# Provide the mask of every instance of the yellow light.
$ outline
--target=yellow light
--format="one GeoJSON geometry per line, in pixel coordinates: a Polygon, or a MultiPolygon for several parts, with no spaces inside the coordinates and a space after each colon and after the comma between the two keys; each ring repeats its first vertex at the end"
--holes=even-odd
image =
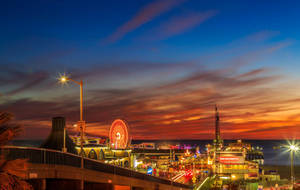
{"type": "Polygon", "coordinates": [[[237,179],[236,178],[236,177],[233,173],[231,176],[232,181],[233,180],[237,179]]]}
{"type": "Polygon", "coordinates": [[[294,145],[290,145],[289,148],[291,151],[298,151],[299,149],[299,147],[294,145]]]}
{"type": "Polygon", "coordinates": [[[59,74],[59,77],[57,78],[60,83],[63,84],[67,83],[69,81],[69,77],[64,73],[63,74],[59,74]]]}
{"type": "Polygon", "coordinates": [[[67,79],[65,76],[62,76],[60,79],[61,82],[64,83],[68,80],[67,79]]]}
{"type": "Polygon", "coordinates": [[[219,178],[224,179],[229,179],[229,176],[222,176],[219,178]]]}

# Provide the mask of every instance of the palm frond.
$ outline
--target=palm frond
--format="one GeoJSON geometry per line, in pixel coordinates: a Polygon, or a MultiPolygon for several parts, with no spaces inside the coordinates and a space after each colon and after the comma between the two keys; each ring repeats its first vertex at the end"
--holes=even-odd
{"type": "Polygon", "coordinates": [[[10,121],[11,119],[12,121],[13,115],[13,114],[6,112],[1,112],[0,110],[0,125],[1,125],[10,121]]]}
{"type": "MultiPolygon", "coordinates": [[[[6,160],[4,155],[0,155],[0,190],[31,190],[33,189],[31,185],[24,180],[23,180],[26,176],[26,171],[28,168],[28,163],[26,159],[6,160]]],[[[19,135],[22,130],[20,125],[11,123],[13,116],[12,114],[5,112],[1,112],[0,110],[0,147],[7,144],[8,142],[18,135],[19,135]]]]}
{"type": "Polygon", "coordinates": [[[10,121],[12,120],[13,116],[12,114],[5,112],[0,112],[0,146],[2,146],[6,144],[15,137],[19,135],[22,130],[20,125],[11,123],[10,121]]]}

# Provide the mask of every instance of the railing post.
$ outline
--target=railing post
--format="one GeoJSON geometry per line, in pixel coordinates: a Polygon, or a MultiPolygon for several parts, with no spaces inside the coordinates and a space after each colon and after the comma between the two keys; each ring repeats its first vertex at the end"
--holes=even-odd
{"type": "Polygon", "coordinates": [[[44,164],[46,164],[46,151],[47,150],[43,149],[44,159],[44,164]]]}
{"type": "Polygon", "coordinates": [[[114,164],[114,169],[113,182],[115,182],[116,178],[115,180],[116,176],[116,166],[114,164]]]}
{"type": "Polygon", "coordinates": [[[41,190],[46,190],[46,179],[42,179],[41,190]]]}

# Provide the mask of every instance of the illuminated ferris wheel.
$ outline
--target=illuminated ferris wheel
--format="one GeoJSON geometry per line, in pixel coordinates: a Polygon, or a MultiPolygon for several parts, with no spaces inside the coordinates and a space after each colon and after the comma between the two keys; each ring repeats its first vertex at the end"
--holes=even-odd
{"type": "Polygon", "coordinates": [[[111,148],[118,149],[126,149],[129,143],[129,128],[127,124],[124,120],[119,119],[115,119],[110,128],[109,134],[110,144],[111,148]]]}

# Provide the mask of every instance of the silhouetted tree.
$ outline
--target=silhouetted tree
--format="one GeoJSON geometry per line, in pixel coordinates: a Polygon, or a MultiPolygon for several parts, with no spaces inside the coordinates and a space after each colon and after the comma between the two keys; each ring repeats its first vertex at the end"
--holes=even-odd
{"type": "MultiPolygon", "coordinates": [[[[29,184],[24,180],[26,172],[28,165],[27,160],[23,159],[9,160],[5,159],[5,157],[2,153],[0,156],[0,190],[29,190],[33,189],[31,185],[29,184]]],[[[0,111],[0,148],[1,148],[5,145],[12,139],[18,135],[21,131],[21,129],[20,125],[10,123],[13,117],[13,115],[9,113],[3,112],[0,111]]],[[[0,152],[3,153],[3,151],[0,152]]]]}

